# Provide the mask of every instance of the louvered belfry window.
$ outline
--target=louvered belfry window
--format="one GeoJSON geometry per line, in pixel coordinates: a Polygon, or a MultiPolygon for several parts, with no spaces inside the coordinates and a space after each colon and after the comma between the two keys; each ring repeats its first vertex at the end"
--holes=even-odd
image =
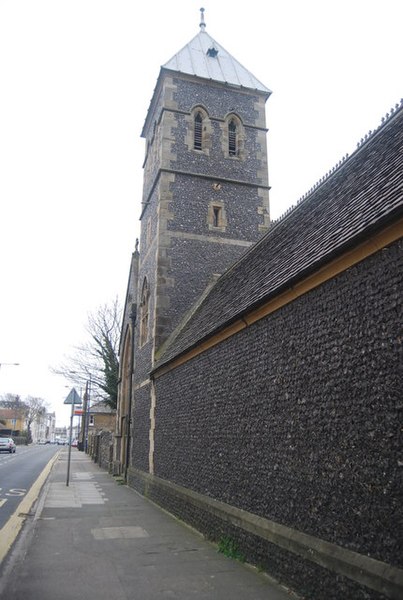
{"type": "Polygon", "coordinates": [[[198,150],[202,150],[202,126],[203,120],[202,116],[200,112],[198,112],[195,117],[194,122],[194,149],[198,150]]]}
{"type": "Polygon", "coordinates": [[[231,156],[236,156],[237,154],[237,127],[235,122],[233,119],[229,122],[228,129],[228,140],[229,144],[228,149],[230,157],[231,156]]]}

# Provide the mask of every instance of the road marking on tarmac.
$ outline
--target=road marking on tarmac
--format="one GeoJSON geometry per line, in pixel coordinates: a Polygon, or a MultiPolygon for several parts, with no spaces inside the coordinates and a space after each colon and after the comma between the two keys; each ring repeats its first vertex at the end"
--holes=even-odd
{"type": "MultiPolygon", "coordinates": [[[[25,489],[19,488],[17,489],[9,489],[8,491],[4,492],[4,495],[9,497],[24,496],[27,490],[25,489]]],[[[1,499],[0,500],[0,508],[7,502],[7,498],[3,498],[1,499]]],[[[0,492],[2,492],[2,488],[0,488],[0,492]]]]}
{"type": "Polygon", "coordinates": [[[27,494],[18,506],[7,522],[0,531],[0,563],[1,563],[9,551],[23,525],[25,520],[28,515],[33,504],[38,497],[42,487],[52,468],[54,463],[60,455],[56,453],[45,467],[32,486],[27,494]]]}

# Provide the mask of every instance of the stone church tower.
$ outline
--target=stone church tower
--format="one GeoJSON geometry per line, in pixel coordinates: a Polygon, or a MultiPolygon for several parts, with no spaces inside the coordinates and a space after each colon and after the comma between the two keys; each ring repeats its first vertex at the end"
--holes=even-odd
{"type": "MultiPolygon", "coordinates": [[[[131,414],[132,401],[141,396],[144,402],[144,419],[150,414],[146,398],[150,399],[149,374],[166,341],[197,306],[197,301],[221,273],[227,270],[267,229],[269,224],[269,192],[267,162],[265,104],[271,92],[207,33],[202,8],[199,33],[161,68],[142,132],[146,142],[141,222],[140,253],[136,250],[133,257],[122,337],[121,361],[122,367],[120,397],[120,429],[125,432],[125,413],[131,414]],[[136,317],[135,326],[130,325],[130,307],[135,307],[136,317]],[[133,378],[128,377],[133,367],[133,378]]],[[[129,444],[129,440],[122,440],[123,446],[129,444]]]]}

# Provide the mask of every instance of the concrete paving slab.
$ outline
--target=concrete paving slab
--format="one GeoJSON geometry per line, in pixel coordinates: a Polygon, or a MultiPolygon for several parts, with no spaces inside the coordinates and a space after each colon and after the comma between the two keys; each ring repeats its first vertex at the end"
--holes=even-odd
{"type": "Polygon", "coordinates": [[[135,526],[129,526],[125,527],[105,527],[101,528],[91,529],[91,532],[95,540],[125,539],[129,539],[148,538],[149,534],[141,527],[135,526]]]}
{"type": "Polygon", "coordinates": [[[7,570],[7,577],[0,586],[0,596],[14,600],[154,600],[174,599],[179,600],[289,600],[296,597],[264,575],[249,567],[218,553],[215,547],[197,533],[126,486],[120,485],[82,453],[72,454],[70,486],[65,485],[67,449],[55,464],[38,504],[37,513],[17,543],[7,570]]]}

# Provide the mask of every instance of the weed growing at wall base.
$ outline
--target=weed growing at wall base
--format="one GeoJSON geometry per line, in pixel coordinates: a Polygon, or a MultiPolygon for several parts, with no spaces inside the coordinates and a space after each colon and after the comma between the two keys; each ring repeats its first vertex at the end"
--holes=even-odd
{"type": "Polygon", "coordinates": [[[226,556],[230,558],[238,560],[241,562],[245,562],[245,557],[240,551],[235,541],[228,537],[221,537],[218,543],[218,552],[222,553],[226,556]]]}
{"type": "Polygon", "coordinates": [[[115,482],[119,485],[125,485],[126,483],[125,479],[123,477],[119,476],[114,476],[115,480],[115,482]]]}

